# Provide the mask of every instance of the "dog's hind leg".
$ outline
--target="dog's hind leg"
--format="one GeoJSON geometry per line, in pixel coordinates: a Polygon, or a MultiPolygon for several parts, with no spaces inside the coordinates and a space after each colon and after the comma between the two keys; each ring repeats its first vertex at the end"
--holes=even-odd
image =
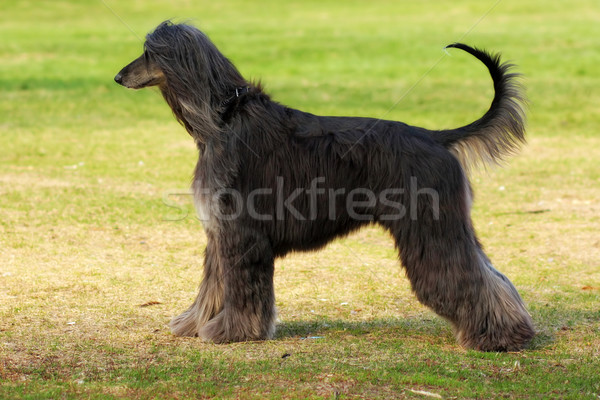
{"type": "Polygon", "coordinates": [[[199,292],[193,304],[183,313],[172,320],[170,324],[171,329],[174,334],[180,336],[198,336],[201,328],[222,309],[223,297],[223,290],[222,267],[219,261],[218,252],[218,240],[209,234],[207,246],[205,251],[204,276],[199,289],[199,292]]]}
{"type": "MultiPolygon", "coordinates": [[[[416,168],[410,172],[420,175],[406,179],[418,179],[420,187],[431,190],[432,196],[420,194],[419,198],[406,199],[412,206],[410,218],[403,218],[386,225],[395,237],[402,261],[415,293],[421,302],[452,323],[458,342],[465,347],[485,351],[517,351],[523,349],[535,333],[531,318],[514,286],[506,277],[493,268],[477,240],[470,217],[471,194],[466,176],[455,159],[443,160],[443,174],[416,168]]],[[[418,192],[411,190],[408,196],[415,196],[418,192]]]]}
{"type": "Polygon", "coordinates": [[[220,343],[269,339],[274,335],[276,314],[273,282],[274,266],[274,258],[269,241],[259,233],[255,231],[236,226],[226,230],[227,238],[221,241],[219,254],[223,280],[223,303],[222,310],[199,330],[199,334],[204,340],[220,343]]]}

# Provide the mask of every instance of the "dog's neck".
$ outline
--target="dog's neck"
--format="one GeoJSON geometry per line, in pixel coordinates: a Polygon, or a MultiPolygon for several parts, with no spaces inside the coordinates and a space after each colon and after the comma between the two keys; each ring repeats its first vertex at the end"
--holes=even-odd
{"type": "Polygon", "coordinates": [[[226,98],[219,103],[218,96],[211,105],[209,101],[186,96],[177,95],[175,91],[171,89],[167,83],[159,87],[165,99],[171,108],[176,118],[186,129],[191,136],[199,143],[205,143],[213,139],[222,139],[220,134],[223,124],[227,124],[232,116],[241,99],[249,93],[253,91],[254,86],[247,85],[234,87],[228,94],[226,98]]]}

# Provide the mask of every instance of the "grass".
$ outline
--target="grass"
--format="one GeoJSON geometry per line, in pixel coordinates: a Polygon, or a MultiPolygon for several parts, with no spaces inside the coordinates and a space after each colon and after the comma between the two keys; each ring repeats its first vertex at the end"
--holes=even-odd
{"type": "Polygon", "coordinates": [[[599,63],[600,10],[594,0],[563,2],[500,2],[488,13],[494,2],[459,1],[451,2],[336,1],[262,2],[260,8],[241,1],[215,2],[107,1],[108,6],[140,36],[168,17],[189,18],[205,30],[246,76],[262,80],[277,101],[318,114],[382,116],[432,128],[454,127],[478,118],[489,104],[493,92],[485,70],[476,61],[454,50],[448,58],[439,49],[456,40],[502,52],[525,72],[530,100],[529,146],[505,168],[473,175],[477,197],[473,216],[481,239],[494,263],[513,280],[528,304],[539,333],[528,351],[506,354],[467,352],[456,344],[448,325],[416,301],[397,261],[390,239],[373,227],[334,243],[319,253],[295,254],[276,262],[276,296],[281,321],[274,341],[217,346],[171,335],[166,323],[192,301],[201,275],[201,257],[206,240],[186,192],[196,156],[193,144],[156,91],[128,91],[111,82],[115,73],[141,52],[141,41],[100,1],[65,1],[41,2],[5,0],[0,25],[0,278],[0,399],[108,398],[427,398],[435,394],[447,398],[598,398],[600,361],[600,210],[599,63]]]}

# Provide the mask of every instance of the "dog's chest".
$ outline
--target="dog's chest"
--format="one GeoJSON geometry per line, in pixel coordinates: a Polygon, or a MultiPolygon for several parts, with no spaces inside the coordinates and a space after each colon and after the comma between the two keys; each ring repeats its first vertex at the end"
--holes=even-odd
{"type": "Polygon", "coordinates": [[[206,232],[216,232],[218,226],[213,207],[213,199],[215,191],[210,189],[210,185],[207,185],[207,180],[203,177],[196,176],[193,185],[194,201],[197,217],[201,222],[206,232]]]}
{"type": "Polygon", "coordinates": [[[214,227],[214,223],[211,223],[210,206],[210,197],[208,194],[200,193],[195,186],[194,191],[194,203],[196,211],[197,217],[203,225],[205,231],[212,231],[214,227]]]}
{"type": "Polygon", "coordinates": [[[232,173],[229,168],[224,168],[223,165],[232,165],[235,163],[228,158],[226,154],[222,151],[215,150],[214,146],[207,145],[201,152],[195,171],[193,184],[194,202],[198,219],[201,221],[206,232],[216,233],[219,231],[224,212],[228,216],[227,212],[222,210],[221,204],[224,196],[230,195],[239,196],[239,192],[231,189],[232,173]]]}

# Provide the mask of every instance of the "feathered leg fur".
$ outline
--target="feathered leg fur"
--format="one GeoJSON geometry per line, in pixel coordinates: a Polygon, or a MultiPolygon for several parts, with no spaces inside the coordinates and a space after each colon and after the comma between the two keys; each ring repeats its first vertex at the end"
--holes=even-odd
{"type": "Polygon", "coordinates": [[[199,288],[199,292],[193,304],[184,312],[171,321],[170,326],[173,333],[178,336],[198,336],[201,328],[221,310],[223,306],[223,298],[224,294],[223,269],[218,253],[218,240],[209,234],[207,246],[205,251],[204,272],[204,276],[199,288]]]}
{"type": "MultiPolygon", "coordinates": [[[[422,196],[414,204],[418,206],[416,218],[398,221],[389,227],[396,240],[402,262],[418,299],[452,324],[458,341],[463,347],[485,351],[520,351],[535,334],[531,318],[514,286],[506,277],[495,269],[483,251],[474,231],[470,216],[471,193],[466,176],[456,160],[448,157],[444,166],[446,171],[443,190],[438,190],[437,205],[427,196],[422,196]],[[434,208],[439,208],[438,214],[434,208]]],[[[431,181],[424,173],[420,173],[420,181],[427,186],[434,187],[442,183],[431,181]]]]}

